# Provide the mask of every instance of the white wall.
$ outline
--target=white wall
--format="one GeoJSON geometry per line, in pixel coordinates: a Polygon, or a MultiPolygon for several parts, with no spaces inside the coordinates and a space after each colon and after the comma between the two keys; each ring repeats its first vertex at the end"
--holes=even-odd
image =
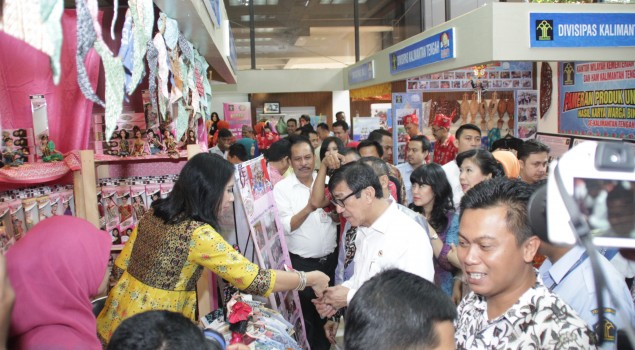
{"type": "Polygon", "coordinates": [[[355,112],[350,110],[350,92],[347,90],[342,90],[340,91],[333,91],[332,96],[332,104],[333,108],[332,109],[333,113],[332,117],[334,123],[335,119],[335,114],[340,111],[344,111],[346,117],[346,121],[350,126],[352,117],[351,112],[353,113],[355,112]]]}
{"type": "Polygon", "coordinates": [[[240,93],[223,93],[215,92],[212,94],[212,98],[211,111],[217,112],[222,119],[223,117],[223,103],[246,102],[248,102],[248,95],[240,93]]]}

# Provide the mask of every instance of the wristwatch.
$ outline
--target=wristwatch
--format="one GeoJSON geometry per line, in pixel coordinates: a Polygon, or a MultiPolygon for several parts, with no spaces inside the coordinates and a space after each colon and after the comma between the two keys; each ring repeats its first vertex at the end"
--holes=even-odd
{"type": "Polygon", "coordinates": [[[436,234],[435,235],[428,237],[432,240],[436,240],[439,239],[439,238],[438,234],[436,234]]]}

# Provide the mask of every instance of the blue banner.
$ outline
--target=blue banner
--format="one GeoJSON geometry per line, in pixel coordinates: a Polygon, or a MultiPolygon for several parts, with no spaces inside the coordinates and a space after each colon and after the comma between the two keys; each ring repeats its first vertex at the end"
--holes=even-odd
{"type": "Polygon", "coordinates": [[[390,53],[390,70],[391,74],[395,74],[407,70],[434,63],[453,58],[455,58],[455,34],[454,27],[433,36],[425,38],[420,41],[399,50],[390,53]]]}
{"type": "Polygon", "coordinates": [[[370,80],[374,79],[375,77],[374,64],[374,60],[355,67],[348,71],[348,84],[356,84],[370,80]]]}
{"type": "Polygon", "coordinates": [[[626,62],[565,62],[559,63],[559,133],[574,135],[608,137],[635,140],[635,62],[628,61],[626,62]]]}
{"type": "Polygon", "coordinates": [[[635,13],[530,13],[530,47],[630,47],[635,46],[635,13]]]}

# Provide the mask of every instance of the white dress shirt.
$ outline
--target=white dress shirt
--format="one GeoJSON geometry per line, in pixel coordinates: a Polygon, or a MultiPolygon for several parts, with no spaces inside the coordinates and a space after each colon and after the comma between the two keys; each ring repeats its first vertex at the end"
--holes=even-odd
{"type": "MultiPolygon", "coordinates": [[[[309,200],[311,189],[300,182],[297,178],[295,174],[291,174],[276,184],[273,191],[275,201],[285,233],[285,237],[289,252],[305,258],[321,258],[333,252],[336,247],[336,225],[325,211],[321,208],[312,212],[300,226],[297,230],[291,231],[291,219],[306,206],[309,200]]],[[[317,175],[314,171],[313,176],[313,182],[317,175]]]]}
{"type": "Polygon", "coordinates": [[[412,187],[410,177],[414,169],[408,162],[400,164],[396,166],[400,173],[401,173],[406,193],[406,206],[413,202],[412,187]]]}
{"type": "Polygon", "coordinates": [[[460,170],[455,160],[447,163],[442,166],[448,181],[452,189],[453,193],[453,198],[455,209],[458,213],[460,205],[460,201],[464,194],[460,182],[459,178],[460,174],[460,170]]]}
{"type": "Polygon", "coordinates": [[[354,275],[348,280],[341,284],[349,289],[346,302],[349,303],[356,292],[362,285],[366,281],[381,271],[391,268],[397,268],[415,274],[432,282],[434,281],[433,252],[429,239],[424,229],[409,216],[398,209],[397,204],[393,201],[385,211],[374,222],[371,227],[358,227],[356,241],[356,251],[354,259],[354,275]]]}

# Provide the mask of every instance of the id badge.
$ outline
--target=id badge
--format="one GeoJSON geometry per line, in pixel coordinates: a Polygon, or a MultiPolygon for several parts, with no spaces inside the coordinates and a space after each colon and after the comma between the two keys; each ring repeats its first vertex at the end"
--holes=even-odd
{"type": "Polygon", "coordinates": [[[323,223],[329,223],[331,220],[329,216],[323,209],[319,209],[320,221],[323,223]]]}

